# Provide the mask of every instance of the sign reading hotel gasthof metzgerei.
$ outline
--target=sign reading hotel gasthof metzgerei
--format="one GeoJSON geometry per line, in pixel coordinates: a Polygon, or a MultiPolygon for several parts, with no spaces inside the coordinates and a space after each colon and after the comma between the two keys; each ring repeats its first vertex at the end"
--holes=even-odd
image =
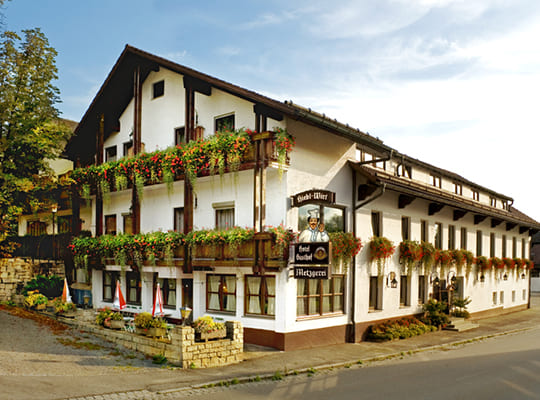
{"type": "Polygon", "coordinates": [[[294,244],[294,277],[298,279],[306,278],[311,279],[328,279],[330,276],[329,264],[330,264],[331,247],[329,242],[305,242],[294,244]]]}

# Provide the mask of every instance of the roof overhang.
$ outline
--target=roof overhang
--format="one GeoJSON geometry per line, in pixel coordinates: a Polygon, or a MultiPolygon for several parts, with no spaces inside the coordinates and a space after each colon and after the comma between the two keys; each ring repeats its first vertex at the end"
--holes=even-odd
{"type": "Polygon", "coordinates": [[[400,194],[398,207],[404,208],[415,199],[422,199],[430,202],[428,209],[429,214],[434,214],[442,209],[442,206],[447,206],[454,209],[454,220],[458,220],[468,212],[475,216],[475,222],[481,221],[487,218],[491,218],[491,224],[493,228],[503,222],[506,222],[507,231],[519,225],[521,234],[528,230],[531,236],[540,230],[540,224],[517,210],[512,208],[509,210],[497,209],[453,194],[434,187],[411,180],[407,178],[397,177],[380,170],[376,170],[371,167],[362,166],[358,162],[348,161],[351,168],[365,177],[369,185],[376,186],[384,186],[386,190],[390,190],[400,194]]]}

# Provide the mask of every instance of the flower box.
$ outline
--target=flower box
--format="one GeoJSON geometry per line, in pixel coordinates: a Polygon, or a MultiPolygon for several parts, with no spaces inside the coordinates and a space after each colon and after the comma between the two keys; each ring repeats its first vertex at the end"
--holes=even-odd
{"type": "Polygon", "coordinates": [[[254,258],[254,241],[248,241],[237,246],[225,245],[223,247],[223,259],[249,258],[254,258]]]}
{"type": "Polygon", "coordinates": [[[214,331],[208,332],[201,332],[196,334],[197,337],[202,341],[207,341],[213,339],[221,339],[226,337],[227,335],[226,328],[222,328],[224,329],[219,329],[214,331]]]}
{"type": "Polygon", "coordinates": [[[148,328],[147,331],[146,336],[151,337],[163,337],[167,336],[167,330],[166,328],[150,327],[152,328],[148,328]]]}
{"type": "Polygon", "coordinates": [[[125,324],[124,320],[111,320],[110,323],[110,328],[112,329],[121,330],[119,329],[124,329],[125,325],[125,324]]]}

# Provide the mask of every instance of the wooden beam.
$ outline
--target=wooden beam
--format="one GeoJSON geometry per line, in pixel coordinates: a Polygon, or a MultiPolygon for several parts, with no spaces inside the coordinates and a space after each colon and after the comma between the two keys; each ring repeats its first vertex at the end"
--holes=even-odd
{"type": "Polygon", "coordinates": [[[467,214],[467,211],[463,210],[454,210],[453,213],[453,220],[456,221],[457,221],[462,218],[467,214]]]}
{"type": "Polygon", "coordinates": [[[196,92],[198,92],[207,96],[210,96],[212,92],[212,87],[209,83],[199,79],[186,75],[185,75],[183,79],[185,89],[190,89],[196,92]]]}
{"type": "Polygon", "coordinates": [[[361,201],[365,199],[369,196],[374,193],[377,188],[377,186],[372,184],[362,184],[358,186],[358,201],[361,201]]]}
{"type": "Polygon", "coordinates": [[[444,204],[438,203],[430,203],[428,207],[428,215],[433,215],[441,211],[444,206],[444,204]]]}
{"type": "Polygon", "coordinates": [[[476,214],[478,215],[474,215],[474,224],[477,225],[484,221],[487,217],[488,216],[484,215],[476,214]]]}
{"type": "Polygon", "coordinates": [[[416,198],[416,197],[408,195],[402,194],[400,194],[398,198],[398,208],[401,209],[405,208],[407,206],[413,202],[416,198]]]}
{"type": "Polygon", "coordinates": [[[500,219],[495,218],[491,218],[491,228],[495,228],[496,227],[502,223],[502,220],[500,219]]]}
{"type": "Polygon", "coordinates": [[[273,119],[277,121],[282,121],[284,117],[283,118],[283,114],[265,105],[258,103],[254,105],[254,113],[257,114],[273,119]]]}
{"type": "Polygon", "coordinates": [[[509,231],[513,229],[517,226],[517,224],[512,222],[507,222],[506,225],[506,231],[509,231]]]}

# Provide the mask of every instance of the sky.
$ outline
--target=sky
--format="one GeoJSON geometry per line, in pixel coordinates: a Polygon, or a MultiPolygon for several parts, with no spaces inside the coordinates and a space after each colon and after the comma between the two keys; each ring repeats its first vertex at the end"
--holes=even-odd
{"type": "Polygon", "coordinates": [[[280,101],[289,100],[371,134],[402,153],[456,173],[476,183],[514,199],[514,207],[540,222],[540,178],[535,175],[539,147],[540,45],[540,0],[530,0],[260,0],[200,0],[12,0],[3,5],[4,29],[16,31],[39,27],[57,51],[58,81],[62,102],[58,106],[64,118],[79,121],[127,43],[128,44],[280,101]]]}

